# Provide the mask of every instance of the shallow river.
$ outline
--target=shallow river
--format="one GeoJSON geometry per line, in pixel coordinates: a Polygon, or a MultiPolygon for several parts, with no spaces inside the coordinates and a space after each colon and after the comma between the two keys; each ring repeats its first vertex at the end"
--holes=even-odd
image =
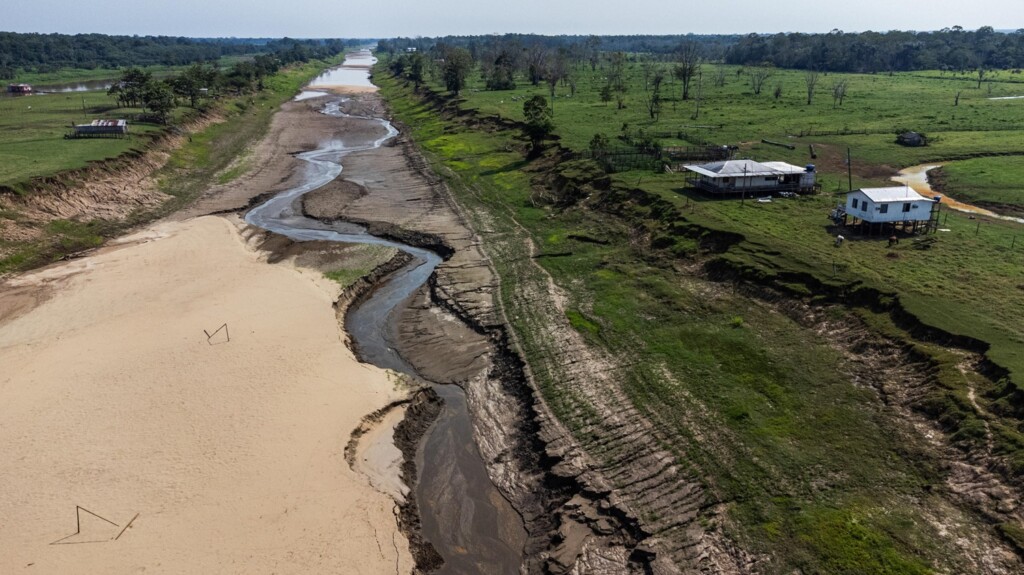
{"type": "MultiPolygon", "coordinates": [[[[462,389],[452,385],[435,385],[435,390],[446,401],[442,412],[421,443],[418,461],[420,479],[415,492],[421,515],[423,534],[446,560],[439,573],[515,574],[519,572],[525,535],[520,517],[492,484],[472,435],[472,424],[462,389]]],[[[342,160],[348,154],[376,149],[399,133],[385,119],[361,118],[379,124],[383,135],[375,141],[362,143],[329,142],[318,149],[297,156],[308,163],[305,183],[281,193],[249,212],[245,218],[248,223],[299,241],[316,240],[391,246],[415,256],[410,264],[387,278],[364,302],[349,310],[345,324],[363,360],[378,366],[417,377],[415,370],[394,351],[392,342],[396,340],[394,310],[426,282],[442,258],[433,252],[370,235],[360,226],[346,223],[326,224],[304,216],[297,207],[301,196],[336,179],[342,172],[342,160]]],[[[325,106],[325,115],[343,115],[336,101],[325,106]]],[[[359,67],[367,84],[368,67],[359,67]]]]}

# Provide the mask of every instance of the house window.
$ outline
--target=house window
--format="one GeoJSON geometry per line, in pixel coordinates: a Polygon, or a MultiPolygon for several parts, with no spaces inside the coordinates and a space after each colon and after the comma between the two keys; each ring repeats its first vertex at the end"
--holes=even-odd
{"type": "Polygon", "coordinates": [[[869,208],[869,203],[866,201],[864,201],[861,206],[861,210],[866,212],[869,208]]]}
{"type": "Polygon", "coordinates": [[[909,203],[905,203],[904,202],[902,211],[906,213],[907,212],[909,212],[911,208],[911,204],[909,203]]]}
{"type": "Polygon", "coordinates": [[[887,213],[888,209],[888,204],[882,204],[880,207],[880,213],[887,213]]]}
{"type": "Polygon", "coordinates": [[[859,200],[857,198],[853,198],[852,201],[852,207],[853,209],[857,209],[859,204],[859,200]]]}

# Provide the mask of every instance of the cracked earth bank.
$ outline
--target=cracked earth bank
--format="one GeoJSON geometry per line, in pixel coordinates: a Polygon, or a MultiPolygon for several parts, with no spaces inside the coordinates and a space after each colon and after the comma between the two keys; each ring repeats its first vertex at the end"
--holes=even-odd
{"type": "MultiPolygon", "coordinates": [[[[676,455],[657,448],[658,428],[633,408],[615,382],[615,362],[587,348],[565,320],[556,286],[526,257],[526,273],[538,279],[518,296],[553,302],[535,324],[559,361],[544,363],[564,366],[555,373],[539,374],[576,389],[603,412],[594,421],[593,435],[602,451],[617,454],[598,464],[588,457],[542,402],[528,367],[523,365],[497,300],[500,284],[488,258],[487,249],[501,250],[501,243],[484,246],[468,222],[486,223],[486,214],[465,214],[407,136],[401,135],[384,147],[347,155],[339,181],[304,196],[301,207],[307,216],[326,221],[341,220],[365,224],[373,234],[432,249],[446,257],[429,281],[393,317],[397,351],[425,378],[441,384],[456,384],[465,389],[477,443],[493,482],[522,516],[527,533],[523,567],[530,573],[674,573],[685,567],[720,573],[744,572],[752,561],[713,531],[699,524],[698,516],[710,513],[698,478],[676,464],[676,455]],[[632,509],[652,507],[666,512],[642,523],[632,509]]],[[[342,104],[342,110],[355,115],[382,109],[377,94],[363,94],[342,104]]]]}

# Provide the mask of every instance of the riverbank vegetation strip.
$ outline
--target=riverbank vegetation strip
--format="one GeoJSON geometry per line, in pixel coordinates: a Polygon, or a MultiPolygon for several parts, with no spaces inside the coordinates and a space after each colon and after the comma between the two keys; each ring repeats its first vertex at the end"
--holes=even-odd
{"type": "MultiPolygon", "coordinates": [[[[502,280],[502,301],[548,405],[597,461],[615,456],[596,434],[601,417],[575,390],[562,386],[567,368],[542,334],[550,333],[551,302],[521,297],[550,276],[566,296],[564,318],[595,347],[618,359],[614,370],[631,402],[671,437],[671,449],[705,481],[714,501],[728,509],[722,516],[705,507],[697,521],[704,529],[722,531],[767,563],[768,572],[909,573],[971,569],[1008,529],[996,533],[977,512],[962,510],[947,488],[941,456],[906,422],[907,413],[926,413],[966,446],[974,446],[994,413],[997,453],[1010,462],[1009,478],[1017,477],[1024,462],[1016,395],[1021,333],[1009,320],[1023,304],[1018,254],[1007,251],[1016,228],[994,221],[976,236],[967,217],[950,213],[938,245],[925,251],[911,242],[895,251],[875,242],[858,242],[840,253],[832,247],[826,216],[838,199],[825,195],[769,203],[711,202],[685,192],[682,176],[644,171],[606,176],[581,162],[560,165],[551,154],[529,163],[523,159],[527,144],[518,129],[524,99],[554,91],[555,134],[568,149],[585,149],[595,134],[684,124],[696,104],[666,97],[657,121],[633,99],[621,110],[600,97],[611,63],[575,67],[575,81],[488,91],[471,78],[458,102],[442,96],[441,78],[425,74],[420,91],[404,79],[375,77],[393,108],[475,216],[502,280]],[[985,412],[970,406],[969,390],[955,364],[963,357],[910,335],[912,327],[940,328],[950,340],[986,352],[996,371],[970,377],[985,412]],[[910,350],[894,373],[825,336],[828,320],[880,341],[883,348],[910,350]],[[906,411],[879,398],[879,389],[921,385],[906,411]],[[809,320],[786,301],[811,303],[827,319],[809,320]],[[709,280],[713,269],[738,283],[709,280]],[[961,546],[951,528],[972,543],[961,546]],[[750,289],[768,298],[746,297],[750,289]]],[[[767,155],[759,136],[787,139],[785,115],[805,109],[795,102],[773,103],[767,94],[756,97],[734,82],[727,92],[702,102],[702,114],[714,108],[715,137],[741,144],[744,155],[767,155]]],[[[836,136],[799,140],[830,152],[824,163],[825,190],[834,191],[841,179],[840,149],[859,142],[867,158],[890,160],[897,155],[891,129],[886,135],[836,136]]],[[[910,164],[930,154],[975,153],[991,142],[1007,151],[1020,150],[1016,132],[961,132],[945,139],[949,147],[897,154],[910,164]]],[[[897,125],[908,104],[883,91],[884,102],[873,100],[865,88],[856,112],[839,111],[851,121],[875,122],[880,110],[891,110],[890,126],[897,125]]],[[[893,169],[862,159],[855,183],[883,183],[893,169]]],[[[674,511],[639,502],[642,520],[656,529],[674,511]]],[[[643,91],[643,62],[629,63],[627,95],[643,91]]],[[[771,149],[772,158],[803,164],[807,152],[771,149]]],[[[916,80],[893,75],[888,86],[916,80]]],[[[975,115],[995,114],[979,101],[975,115]]]]}

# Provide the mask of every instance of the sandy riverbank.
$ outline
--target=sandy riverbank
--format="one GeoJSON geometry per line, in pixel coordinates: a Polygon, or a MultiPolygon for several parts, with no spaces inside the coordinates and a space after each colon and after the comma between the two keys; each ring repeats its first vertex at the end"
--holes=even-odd
{"type": "MultiPolygon", "coordinates": [[[[343,458],[345,444],[362,417],[402,395],[385,372],[357,362],[341,342],[342,335],[331,307],[333,295],[313,276],[284,263],[269,266],[240,236],[236,220],[209,217],[157,225],[122,246],[12,280],[22,286],[51,285],[52,298],[0,321],[0,447],[5,455],[0,477],[0,572],[69,573],[389,573],[412,568],[407,543],[396,527],[392,500],[350,469],[343,458]],[[75,536],[77,504],[109,520],[112,525],[82,511],[81,533],[75,536]],[[231,341],[219,333],[208,343],[206,334],[227,323],[231,341]],[[120,539],[113,539],[137,515],[120,539]]],[[[0,289],[0,319],[5,305],[25,305],[2,297],[16,289],[0,289]]]]}

